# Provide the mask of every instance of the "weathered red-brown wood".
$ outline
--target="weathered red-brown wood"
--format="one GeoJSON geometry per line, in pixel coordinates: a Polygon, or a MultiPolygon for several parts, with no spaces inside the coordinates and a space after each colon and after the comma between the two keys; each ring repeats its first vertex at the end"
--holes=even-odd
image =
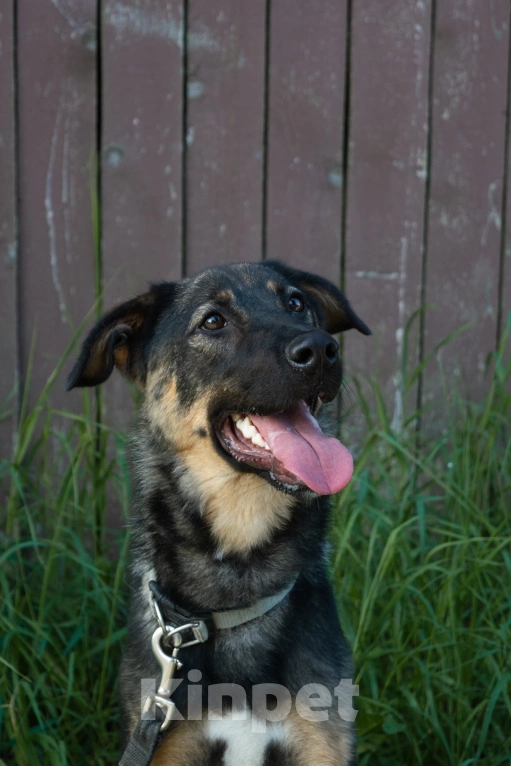
{"type": "MultiPolygon", "coordinates": [[[[502,279],[501,292],[500,319],[500,324],[498,341],[500,341],[506,332],[508,327],[511,328],[511,238],[509,230],[505,233],[507,242],[505,248],[504,260],[502,266],[501,281],[502,279]]],[[[511,356],[511,331],[507,334],[506,357],[508,360],[511,356]]]]}
{"type": "MultiPolygon", "coordinates": [[[[508,224],[507,230],[504,234],[505,238],[505,243],[504,254],[501,273],[501,296],[500,315],[499,342],[505,332],[508,326],[511,327],[511,232],[508,224]]],[[[511,331],[508,336],[507,347],[507,358],[511,357],[511,331]]],[[[507,221],[510,222],[511,210],[511,202],[508,195],[508,206],[507,221]]]]}
{"type": "MultiPolygon", "coordinates": [[[[449,345],[442,354],[443,368],[450,385],[451,378],[465,379],[467,393],[474,398],[483,394],[485,360],[495,346],[498,295],[502,186],[503,181],[509,33],[509,2],[498,0],[484,5],[455,0],[437,5],[432,116],[432,153],[427,266],[426,301],[434,306],[426,314],[425,352],[466,322],[473,323],[469,332],[449,345]]],[[[424,400],[426,404],[438,402],[443,397],[442,378],[436,358],[424,374],[424,400]]]]}
{"type": "MultiPolygon", "coordinates": [[[[30,401],[37,397],[73,336],[73,329],[83,318],[94,302],[94,255],[91,204],[91,161],[94,155],[96,118],[95,105],[96,74],[95,25],[95,4],[87,0],[60,2],[18,0],[18,72],[20,199],[20,294],[22,370],[26,371],[31,342],[35,332],[36,337],[30,401]]],[[[72,408],[73,397],[64,398],[62,380],[66,370],[55,385],[52,402],[72,408]]]]}
{"type": "MultiPolygon", "coordinates": [[[[431,6],[430,0],[418,3],[401,0],[385,4],[375,0],[353,4],[351,39],[351,93],[349,123],[349,155],[345,267],[346,293],[356,309],[372,329],[373,336],[369,341],[349,332],[345,341],[345,354],[348,368],[377,380],[382,389],[394,426],[399,430],[406,415],[407,403],[403,401],[402,363],[405,325],[421,303],[422,246],[427,162],[428,118],[428,97],[431,6]]],[[[413,370],[419,362],[416,342],[408,360],[413,370]]],[[[416,401],[409,401],[409,408],[415,411],[416,401]]]]}
{"type": "Polygon", "coordinates": [[[261,256],[262,220],[265,36],[265,2],[261,0],[189,0],[187,50],[187,128],[186,270],[189,274],[214,263],[259,260],[261,256]]]}
{"type": "MultiPolygon", "coordinates": [[[[502,238],[501,243],[500,286],[500,304],[499,309],[500,325],[498,329],[498,342],[500,342],[509,324],[511,328],[511,122],[510,115],[511,103],[510,84],[508,81],[507,128],[507,165],[505,201],[506,201],[505,227],[501,233],[502,238]]],[[[507,359],[511,358],[511,331],[506,346],[507,359]]],[[[510,63],[511,61],[511,50],[510,52],[510,63]]]]}
{"type": "MultiPolygon", "coordinates": [[[[182,204],[182,88],[183,0],[140,0],[128,4],[105,0],[102,4],[102,177],[101,192],[102,220],[102,263],[105,309],[146,289],[150,281],[172,280],[181,278],[182,204]]],[[[105,411],[108,422],[123,428],[131,420],[133,409],[123,381],[115,374],[104,388],[105,411]]]]}
{"type": "Polygon", "coordinates": [[[181,0],[140,0],[129,4],[105,0],[102,4],[102,199],[103,269],[106,301],[119,300],[145,287],[149,280],[181,278],[182,93],[183,8],[181,0]]]}
{"type": "MultiPolygon", "coordinates": [[[[426,285],[425,352],[466,321],[474,321],[469,333],[446,348],[443,357],[447,376],[468,376],[468,393],[478,397],[484,389],[483,367],[496,339],[500,278],[502,323],[511,309],[511,167],[508,171],[506,231],[501,231],[506,109],[508,105],[509,2],[436,3],[435,29],[430,32],[432,0],[379,2],[264,0],[187,0],[184,19],[184,0],[101,0],[101,194],[95,202],[102,210],[104,308],[144,289],[150,280],[174,279],[214,262],[275,257],[340,281],[343,250],[346,294],[375,333],[369,340],[350,332],[346,338],[346,365],[379,380],[397,427],[406,413],[395,382],[400,369],[404,323],[421,302],[422,243],[427,241],[426,285]],[[350,61],[349,159],[347,181],[343,178],[346,59],[350,61]],[[432,121],[430,195],[425,204],[429,115],[432,121]],[[433,99],[428,113],[430,33],[433,37],[433,99]],[[351,8],[351,31],[347,30],[348,4],[351,8]],[[344,201],[347,229],[342,232],[344,201]],[[427,230],[422,231],[426,203],[427,230]]],[[[17,0],[19,81],[19,297],[14,274],[17,251],[13,68],[13,2],[5,0],[0,9],[0,336],[4,364],[0,393],[2,401],[13,389],[17,358],[26,372],[31,339],[38,325],[31,398],[33,402],[95,297],[96,259],[93,238],[97,135],[96,86],[98,60],[96,18],[98,4],[90,0],[17,0]],[[22,324],[16,339],[17,306],[22,324]]],[[[106,421],[125,428],[133,409],[119,377],[106,384],[106,421]]],[[[427,405],[442,395],[436,359],[424,375],[424,400],[427,405]]],[[[52,401],[70,408],[80,396],[63,397],[59,380],[52,401]]],[[[0,447],[10,443],[13,422],[0,421],[0,447]]]]}
{"type": "Polygon", "coordinates": [[[319,3],[272,0],[270,23],[268,167],[267,187],[266,255],[309,270],[319,272],[338,283],[340,279],[341,211],[342,206],[343,110],[345,76],[347,0],[325,0],[319,3]]]}
{"type": "Polygon", "coordinates": [[[0,182],[0,327],[2,370],[0,377],[0,411],[2,415],[0,422],[0,457],[6,457],[10,454],[16,421],[17,405],[16,385],[17,355],[16,270],[17,251],[15,157],[14,80],[13,1],[7,0],[0,11],[0,105],[0,182]]]}

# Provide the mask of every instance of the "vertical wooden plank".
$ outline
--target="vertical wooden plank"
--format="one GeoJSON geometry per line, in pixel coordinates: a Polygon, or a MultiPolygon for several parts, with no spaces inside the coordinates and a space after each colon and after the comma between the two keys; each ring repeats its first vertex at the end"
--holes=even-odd
{"type": "MultiPolygon", "coordinates": [[[[22,367],[25,371],[34,330],[37,334],[31,389],[31,402],[36,398],[73,335],[73,324],[78,324],[94,303],[95,265],[91,203],[91,174],[90,163],[95,151],[95,90],[96,86],[95,5],[88,0],[60,0],[62,2],[18,0],[18,83],[20,183],[20,263],[22,367]]],[[[73,400],[64,396],[62,381],[57,381],[52,402],[70,408],[73,400]]]]}
{"type": "MultiPolygon", "coordinates": [[[[498,295],[502,186],[503,181],[509,33],[509,2],[496,0],[486,5],[460,0],[439,4],[437,8],[432,115],[431,193],[429,217],[426,301],[434,306],[427,312],[425,324],[425,351],[429,351],[441,340],[466,322],[473,322],[470,331],[450,344],[442,355],[445,373],[448,380],[454,375],[466,379],[466,393],[477,398],[484,392],[484,372],[486,356],[495,348],[498,295]]],[[[436,403],[442,396],[442,384],[435,359],[424,374],[424,403],[436,403]]]]}
{"type": "MultiPolygon", "coordinates": [[[[105,0],[102,4],[102,262],[105,309],[146,289],[150,281],[181,279],[182,166],[182,88],[183,0],[135,0],[129,3],[105,0]]],[[[109,423],[124,428],[131,418],[133,409],[125,384],[117,374],[105,386],[105,409],[109,423]]]]}
{"type": "Polygon", "coordinates": [[[150,280],[181,278],[181,230],[182,70],[183,11],[181,0],[138,0],[128,3],[104,0],[102,20],[102,201],[103,269],[106,302],[121,300],[144,288],[150,280]]]}
{"type": "MultiPolygon", "coordinates": [[[[369,0],[364,3],[353,3],[352,28],[350,130],[345,268],[346,292],[358,312],[373,330],[373,337],[366,343],[349,333],[345,340],[346,356],[351,369],[377,380],[384,395],[394,427],[399,430],[402,426],[406,408],[403,398],[401,374],[405,325],[411,315],[419,308],[421,300],[422,249],[428,138],[428,96],[431,0],[410,3],[406,0],[383,4],[377,0],[369,0]]],[[[413,369],[418,361],[416,344],[408,361],[413,369]]],[[[414,400],[409,407],[416,409],[414,400]]]]}
{"type": "Polygon", "coordinates": [[[187,146],[186,269],[189,274],[213,263],[259,260],[261,256],[265,30],[265,0],[219,0],[213,4],[208,0],[189,0],[187,67],[187,146]]]}
{"type": "MultiPolygon", "coordinates": [[[[504,198],[505,204],[505,216],[503,220],[504,225],[501,235],[501,256],[499,280],[499,321],[497,341],[499,344],[508,326],[511,326],[511,28],[508,55],[509,66],[508,71],[506,123],[506,143],[505,150],[506,172],[504,181],[506,185],[504,198]]],[[[507,337],[506,357],[511,358],[511,337],[507,337]]]]}
{"type": "MultiPolygon", "coordinates": [[[[504,244],[504,249],[501,266],[500,278],[501,282],[500,289],[500,324],[498,341],[504,334],[507,327],[511,322],[511,198],[510,179],[511,167],[509,167],[507,179],[508,189],[507,196],[506,231],[502,233],[505,239],[504,244]]],[[[511,353],[511,337],[509,337],[507,346],[508,358],[511,353]]],[[[507,162],[509,166],[511,162],[507,162]]]]}
{"type": "Polygon", "coordinates": [[[320,273],[338,283],[340,279],[341,206],[342,199],[343,113],[346,49],[347,0],[325,0],[319,4],[286,0],[271,0],[267,203],[266,237],[268,257],[280,259],[296,266],[320,273]]]}
{"type": "MultiPolygon", "coordinates": [[[[511,325],[511,233],[509,227],[505,234],[506,238],[505,249],[501,273],[501,298],[500,315],[501,319],[500,324],[498,342],[505,333],[507,327],[511,325]]],[[[511,336],[508,335],[507,348],[507,359],[511,354],[511,336]]],[[[511,215],[511,210],[509,210],[508,215],[511,215]]]]}
{"type": "Polygon", "coordinates": [[[16,419],[17,401],[16,393],[17,349],[16,272],[17,246],[16,213],[15,129],[14,68],[14,45],[13,2],[8,0],[0,10],[0,105],[0,182],[0,345],[3,371],[0,380],[0,457],[6,457],[10,454],[16,419]]]}

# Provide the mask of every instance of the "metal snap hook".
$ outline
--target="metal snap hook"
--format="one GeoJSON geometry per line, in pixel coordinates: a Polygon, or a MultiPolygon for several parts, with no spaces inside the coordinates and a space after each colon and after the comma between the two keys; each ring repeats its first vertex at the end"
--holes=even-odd
{"type": "MultiPolygon", "coordinates": [[[[176,671],[182,667],[182,663],[174,656],[170,656],[163,650],[162,643],[164,632],[162,628],[158,627],[154,632],[151,641],[153,653],[159,664],[162,670],[162,675],[158,692],[159,695],[169,695],[171,692],[170,683],[176,671]]],[[[177,653],[177,647],[172,654],[177,653]]]]}
{"type": "Polygon", "coordinates": [[[147,698],[143,708],[143,712],[142,717],[145,718],[150,712],[152,715],[153,707],[158,707],[163,713],[165,717],[161,725],[160,730],[162,732],[166,730],[174,719],[179,720],[178,711],[173,701],[166,697],[156,694],[150,694],[147,698]]]}

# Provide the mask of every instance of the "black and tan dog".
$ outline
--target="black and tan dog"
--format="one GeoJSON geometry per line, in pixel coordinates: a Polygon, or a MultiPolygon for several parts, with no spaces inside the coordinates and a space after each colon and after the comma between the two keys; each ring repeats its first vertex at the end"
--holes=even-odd
{"type": "Polygon", "coordinates": [[[134,543],[134,595],[121,680],[121,698],[127,738],[140,720],[142,680],[159,678],[160,669],[150,648],[156,625],[148,583],[155,580],[163,604],[173,603],[183,614],[202,614],[252,609],[277,593],[273,608],[234,627],[212,631],[208,640],[183,651],[179,657],[183,664],[176,676],[183,679],[172,698],[184,719],[172,723],[152,763],[176,766],[341,766],[355,763],[353,723],[341,719],[334,704],[322,721],[308,720],[293,706],[283,720],[270,720],[265,733],[255,733],[249,719],[237,720],[233,712],[222,720],[188,720],[191,681],[201,679],[202,706],[207,709],[208,689],[217,684],[236,684],[244,689],[250,708],[256,686],[270,683],[285,687],[294,701],[306,684],[321,684],[333,695],[341,679],[352,679],[351,656],[337,619],[333,593],[326,574],[325,541],[328,519],[328,496],[342,489],[352,476],[351,456],[338,440],[326,437],[314,418],[321,406],[336,398],[343,373],[334,334],[353,328],[370,334],[340,291],[325,279],[270,262],[213,267],[178,283],[162,283],[106,314],[89,334],[68,380],[68,388],[101,384],[116,368],[143,390],[143,403],[134,449],[135,502],[134,543]]]}

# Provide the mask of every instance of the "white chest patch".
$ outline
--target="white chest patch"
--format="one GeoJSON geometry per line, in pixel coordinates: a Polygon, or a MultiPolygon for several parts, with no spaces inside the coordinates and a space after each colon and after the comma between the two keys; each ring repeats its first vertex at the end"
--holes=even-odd
{"type": "Polygon", "coordinates": [[[260,733],[252,731],[252,722],[249,710],[245,720],[233,720],[229,716],[217,721],[207,720],[205,730],[207,739],[225,741],[227,745],[223,762],[224,766],[262,766],[264,759],[265,750],[270,742],[286,742],[286,731],[282,723],[267,722],[266,731],[260,733]]]}

